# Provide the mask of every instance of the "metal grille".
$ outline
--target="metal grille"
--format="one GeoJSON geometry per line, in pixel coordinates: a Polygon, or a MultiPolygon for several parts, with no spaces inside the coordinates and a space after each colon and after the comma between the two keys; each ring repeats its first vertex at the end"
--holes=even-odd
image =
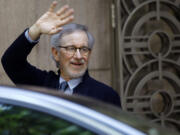
{"type": "Polygon", "coordinates": [[[120,74],[121,76],[121,90],[122,106],[124,110],[132,112],[132,113],[144,115],[150,118],[154,122],[160,123],[162,126],[166,127],[166,126],[175,128],[180,130],[180,0],[121,0],[119,4],[121,8],[121,22],[120,26],[121,30],[120,41],[120,50],[121,66],[120,74]]]}

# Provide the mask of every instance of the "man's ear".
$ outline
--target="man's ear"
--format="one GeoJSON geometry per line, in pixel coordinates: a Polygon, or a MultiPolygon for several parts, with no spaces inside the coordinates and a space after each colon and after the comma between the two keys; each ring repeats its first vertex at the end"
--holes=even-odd
{"type": "Polygon", "coordinates": [[[57,49],[53,47],[51,48],[52,54],[53,56],[56,61],[59,61],[59,54],[57,49]]]}

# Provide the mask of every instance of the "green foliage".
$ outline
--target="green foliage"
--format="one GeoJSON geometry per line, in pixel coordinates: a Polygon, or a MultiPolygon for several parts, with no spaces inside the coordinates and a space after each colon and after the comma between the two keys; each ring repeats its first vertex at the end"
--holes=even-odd
{"type": "Polygon", "coordinates": [[[17,106],[0,105],[0,134],[3,135],[92,135],[94,134],[78,126],[61,119],[45,114],[35,111],[24,108],[16,107],[17,106]]]}

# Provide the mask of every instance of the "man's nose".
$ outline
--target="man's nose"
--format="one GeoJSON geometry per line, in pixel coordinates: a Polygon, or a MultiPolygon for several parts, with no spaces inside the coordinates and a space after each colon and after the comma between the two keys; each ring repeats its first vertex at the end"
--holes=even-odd
{"type": "Polygon", "coordinates": [[[83,57],[82,56],[79,49],[77,49],[74,55],[74,57],[79,59],[83,57]]]}

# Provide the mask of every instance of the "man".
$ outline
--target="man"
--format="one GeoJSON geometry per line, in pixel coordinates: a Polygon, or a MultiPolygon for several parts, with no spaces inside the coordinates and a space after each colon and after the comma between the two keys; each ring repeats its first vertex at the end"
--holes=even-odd
{"type": "Polygon", "coordinates": [[[69,9],[66,5],[56,12],[53,11],[58,2],[53,2],[47,12],[43,16],[38,19],[36,23],[22,33],[6,51],[2,58],[2,63],[5,70],[8,75],[15,84],[20,84],[33,85],[47,87],[57,89],[63,91],[67,94],[78,94],[86,96],[119,106],[120,106],[120,99],[117,93],[110,87],[95,80],[89,76],[87,68],[89,59],[91,52],[93,46],[94,40],[91,34],[90,34],[85,26],[78,24],[66,24],[73,20],[73,9],[69,9]],[[42,34],[53,35],[51,39],[53,60],[54,59],[59,69],[59,74],[57,75],[52,71],[43,71],[29,64],[26,59],[28,55],[31,51],[34,46],[38,43],[39,39],[42,34]]]}

